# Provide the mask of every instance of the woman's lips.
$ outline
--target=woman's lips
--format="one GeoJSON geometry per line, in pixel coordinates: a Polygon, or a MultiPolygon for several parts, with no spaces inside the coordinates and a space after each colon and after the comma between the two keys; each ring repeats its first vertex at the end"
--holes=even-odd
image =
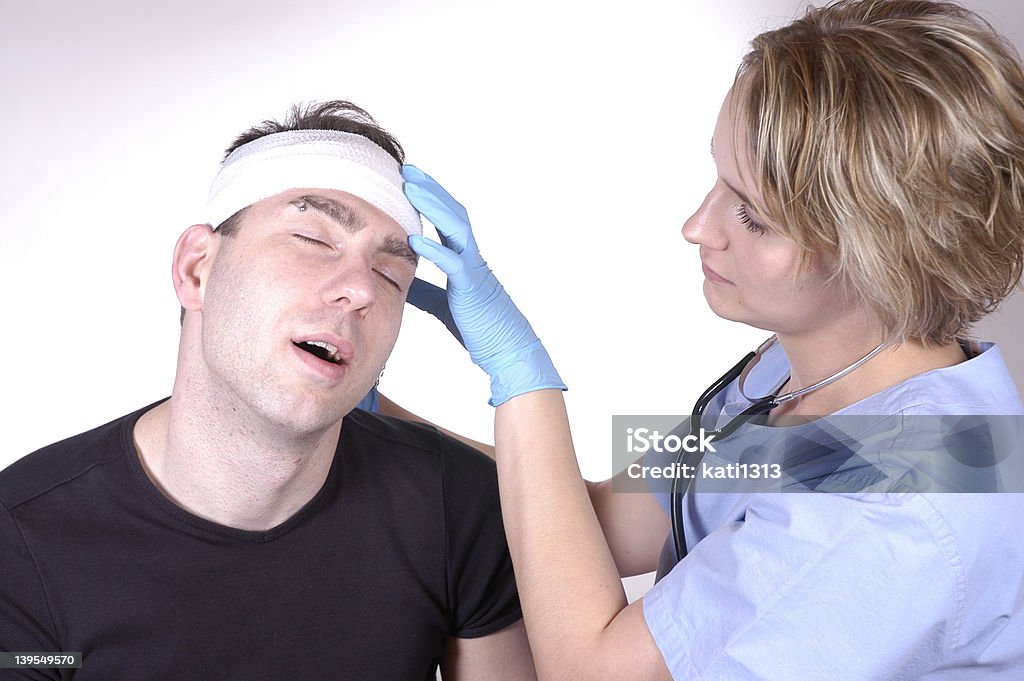
{"type": "Polygon", "coordinates": [[[712,269],[702,260],[702,270],[708,280],[714,283],[730,285],[734,283],[724,278],[712,269]]]}

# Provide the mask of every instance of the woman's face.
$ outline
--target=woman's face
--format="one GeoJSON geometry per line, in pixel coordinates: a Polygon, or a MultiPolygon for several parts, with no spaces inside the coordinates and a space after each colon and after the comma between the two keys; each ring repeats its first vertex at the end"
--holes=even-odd
{"type": "Polygon", "coordinates": [[[734,127],[738,113],[732,110],[733,95],[730,91],[719,114],[712,143],[712,153],[717,169],[717,180],[699,208],[684,224],[683,234],[687,241],[698,245],[705,278],[703,290],[710,307],[719,316],[785,335],[800,335],[817,330],[852,310],[852,305],[841,292],[839,284],[826,284],[832,259],[824,252],[814,254],[803,269],[799,268],[801,250],[797,244],[772,228],[759,208],[763,203],[752,174],[746,134],[734,127]]]}

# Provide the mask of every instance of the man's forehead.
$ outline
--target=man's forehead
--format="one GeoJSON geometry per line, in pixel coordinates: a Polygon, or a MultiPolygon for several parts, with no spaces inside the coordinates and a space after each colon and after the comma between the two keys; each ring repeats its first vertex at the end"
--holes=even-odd
{"type": "Polygon", "coordinates": [[[372,225],[392,231],[404,240],[408,235],[398,222],[371,203],[352,193],[337,189],[311,188],[295,188],[259,202],[276,212],[294,208],[301,212],[308,212],[325,218],[348,233],[356,233],[372,225]]]}

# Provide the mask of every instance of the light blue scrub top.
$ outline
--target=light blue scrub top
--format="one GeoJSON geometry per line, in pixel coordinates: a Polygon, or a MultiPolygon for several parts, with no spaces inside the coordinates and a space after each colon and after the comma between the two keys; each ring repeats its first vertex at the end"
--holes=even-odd
{"type": "MultiPolygon", "coordinates": [[[[647,624],[675,680],[818,680],[905,679],[973,681],[984,679],[1024,679],[1024,493],[877,493],[869,476],[858,491],[795,493],[714,492],[695,486],[684,499],[684,524],[689,555],[644,596],[643,609],[647,624]]],[[[908,425],[938,421],[915,417],[937,415],[1022,415],[1024,406],[996,346],[981,343],[971,360],[917,376],[838,412],[852,421],[871,415],[906,415],[908,425]]],[[[842,463],[853,475],[868,471],[885,478],[893,472],[889,459],[903,457],[908,444],[928,439],[915,435],[879,440],[842,463]]],[[[788,377],[789,365],[781,346],[775,344],[748,375],[745,389],[752,397],[771,393],[788,377]]],[[[708,407],[707,416],[733,415],[750,405],[733,382],[708,407]]],[[[746,424],[722,445],[738,442],[742,461],[744,429],[764,428],[746,424]]],[[[1010,443],[1010,464],[1024,458],[1020,440],[1010,443]]],[[[719,445],[719,459],[730,457],[729,448],[719,445]]],[[[845,479],[842,472],[816,480],[845,479]]],[[[657,494],[664,508],[668,508],[667,494],[657,494]]]]}

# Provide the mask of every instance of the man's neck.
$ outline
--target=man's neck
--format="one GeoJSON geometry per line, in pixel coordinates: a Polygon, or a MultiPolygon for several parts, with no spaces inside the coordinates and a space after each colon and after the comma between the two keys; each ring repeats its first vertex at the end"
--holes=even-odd
{"type": "Polygon", "coordinates": [[[176,390],[170,399],[143,415],[135,427],[134,437],[141,463],[152,481],[165,496],[192,514],[222,525],[245,530],[260,531],[270,529],[291,517],[320,490],[330,470],[340,433],[341,422],[325,431],[300,437],[288,436],[279,428],[255,418],[239,418],[240,410],[213,407],[176,390]]]}

